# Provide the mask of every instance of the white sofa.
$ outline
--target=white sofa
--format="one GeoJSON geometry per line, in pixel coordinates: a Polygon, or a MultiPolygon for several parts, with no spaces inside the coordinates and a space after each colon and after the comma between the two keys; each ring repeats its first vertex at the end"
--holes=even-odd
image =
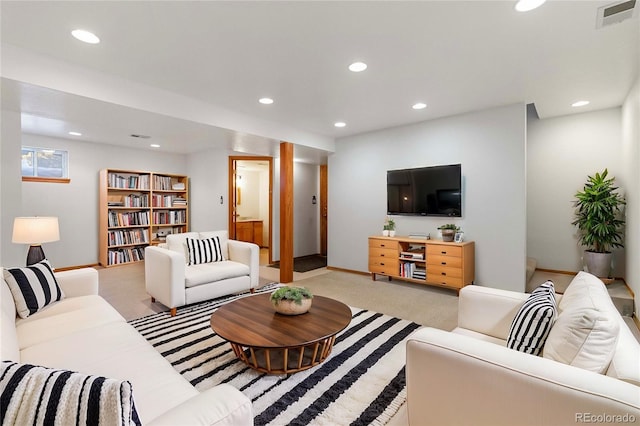
{"type": "Polygon", "coordinates": [[[213,231],[209,232],[192,232],[167,235],[166,243],[159,246],[149,246],[145,248],[145,283],[147,293],[151,295],[154,301],[158,301],[171,309],[171,315],[175,315],[177,307],[199,302],[231,294],[256,289],[259,281],[259,248],[256,244],[228,239],[228,231],[213,231]],[[189,265],[186,244],[187,238],[196,239],[207,239],[214,237],[219,237],[225,261],[189,265]]]}
{"type": "Polygon", "coordinates": [[[65,298],[48,306],[24,319],[16,317],[16,309],[10,289],[3,278],[1,293],[1,350],[2,360],[62,369],[131,382],[136,409],[143,424],[154,425],[253,425],[251,401],[239,391],[231,386],[222,384],[201,393],[185,379],[110,305],[98,295],[98,272],[93,268],[75,270],[55,273],[56,279],[65,294],[65,298]]]}
{"type": "MultiPolygon", "coordinates": [[[[638,424],[640,420],[640,346],[613,304],[602,282],[590,274],[579,273],[566,291],[564,296],[556,295],[559,314],[540,357],[520,352],[506,346],[512,320],[527,298],[527,294],[476,286],[463,287],[459,296],[458,327],[451,332],[430,328],[419,329],[407,342],[407,404],[409,425],[573,425],[581,423],[625,423],[638,424]],[[565,314],[565,319],[585,310],[596,309],[594,328],[576,331],[594,340],[587,344],[596,344],[608,327],[613,338],[609,349],[610,363],[603,362],[604,375],[576,367],[577,357],[568,364],[547,358],[552,334],[565,314]],[[584,308],[576,309],[575,304],[586,304],[584,308]]],[[[562,340],[570,350],[572,337],[562,340]]],[[[591,358],[578,360],[589,363],[591,358]]],[[[596,352],[604,349],[596,347],[596,352]]]]}

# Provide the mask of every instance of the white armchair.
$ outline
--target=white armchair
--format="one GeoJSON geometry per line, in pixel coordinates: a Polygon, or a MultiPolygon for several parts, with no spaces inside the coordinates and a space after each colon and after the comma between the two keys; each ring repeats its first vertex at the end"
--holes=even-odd
{"type": "Polygon", "coordinates": [[[407,363],[406,370],[409,425],[420,425],[425,423],[443,425],[573,425],[577,423],[604,422],[596,416],[606,416],[604,423],[619,421],[634,423],[640,420],[640,346],[618,313],[613,310],[603,313],[620,322],[620,331],[611,363],[603,375],[540,356],[535,356],[507,348],[506,343],[511,322],[528,295],[521,293],[468,285],[461,290],[459,297],[458,327],[451,332],[430,328],[420,329],[409,338],[407,345],[407,363]]]}
{"type": "Polygon", "coordinates": [[[211,232],[196,232],[168,235],[166,244],[157,247],[148,245],[145,250],[145,284],[147,293],[151,295],[153,301],[158,301],[171,309],[171,316],[175,315],[178,307],[240,292],[253,291],[259,284],[259,247],[255,244],[228,239],[228,231],[213,231],[211,232]],[[221,261],[189,265],[189,255],[186,248],[186,238],[203,240],[215,237],[219,238],[225,261],[221,261]]]}

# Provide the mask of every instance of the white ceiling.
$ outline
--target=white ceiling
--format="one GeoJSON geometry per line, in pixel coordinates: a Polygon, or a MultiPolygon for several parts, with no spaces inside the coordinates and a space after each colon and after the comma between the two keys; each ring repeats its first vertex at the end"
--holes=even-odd
{"type": "MultiPolygon", "coordinates": [[[[63,2],[1,1],[1,43],[78,66],[161,89],[258,119],[333,138],[518,102],[535,103],[540,118],[545,118],[621,105],[637,76],[640,59],[640,26],[638,17],[596,30],[596,10],[611,1],[550,1],[530,13],[516,13],[513,1],[409,1],[405,2],[337,1],[316,2],[128,1],[113,2],[75,1],[63,2]],[[95,32],[103,40],[97,45],[85,45],[68,34],[77,27],[95,32]],[[347,71],[347,66],[356,59],[368,63],[368,69],[360,74],[347,71]],[[592,101],[586,108],[571,108],[570,103],[583,99],[592,101]],[[421,100],[429,105],[425,110],[412,110],[411,105],[421,100]],[[276,100],[268,107],[256,101],[266,95],[276,100]],[[343,129],[333,127],[335,120],[348,123],[343,129]]],[[[148,143],[129,137],[131,133],[148,134],[167,151],[187,153],[218,146],[261,155],[276,155],[278,140],[214,127],[200,122],[175,118],[6,79],[2,79],[2,108],[20,110],[24,115],[23,131],[62,137],[73,127],[81,127],[86,141],[138,146],[148,143]]],[[[327,153],[307,148],[312,162],[327,153]]]]}

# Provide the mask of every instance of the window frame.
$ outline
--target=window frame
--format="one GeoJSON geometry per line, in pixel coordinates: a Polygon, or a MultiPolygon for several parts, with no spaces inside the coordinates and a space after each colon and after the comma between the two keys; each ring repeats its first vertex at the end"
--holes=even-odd
{"type": "Polygon", "coordinates": [[[21,177],[23,182],[34,182],[57,183],[70,183],[69,172],[69,155],[68,151],[60,149],[50,148],[36,147],[23,145],[21,148],[21,163],[22,161],[22,155],[24,155],[24,151],[31,151],[33,156],[33,168],[34,176],[23,176],[22,165],[21,166],[21,177]],[[38,153],[52,153],[62,155],[62,171],[63,177],[37,176],[38,170],[38,153]]]}

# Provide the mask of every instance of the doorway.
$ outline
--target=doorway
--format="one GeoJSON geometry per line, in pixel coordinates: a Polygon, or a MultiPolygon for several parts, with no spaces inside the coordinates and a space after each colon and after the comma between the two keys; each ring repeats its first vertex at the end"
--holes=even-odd
{"type": "Polygon", "coordinates": [[[229,156],[229,238],[244,241],[252,242],[260,246],[260,265],[267,265],[272,263],[272,217],[273,203],[272,199],[273,181],[273,157],[235,156],[229,156]]]}

